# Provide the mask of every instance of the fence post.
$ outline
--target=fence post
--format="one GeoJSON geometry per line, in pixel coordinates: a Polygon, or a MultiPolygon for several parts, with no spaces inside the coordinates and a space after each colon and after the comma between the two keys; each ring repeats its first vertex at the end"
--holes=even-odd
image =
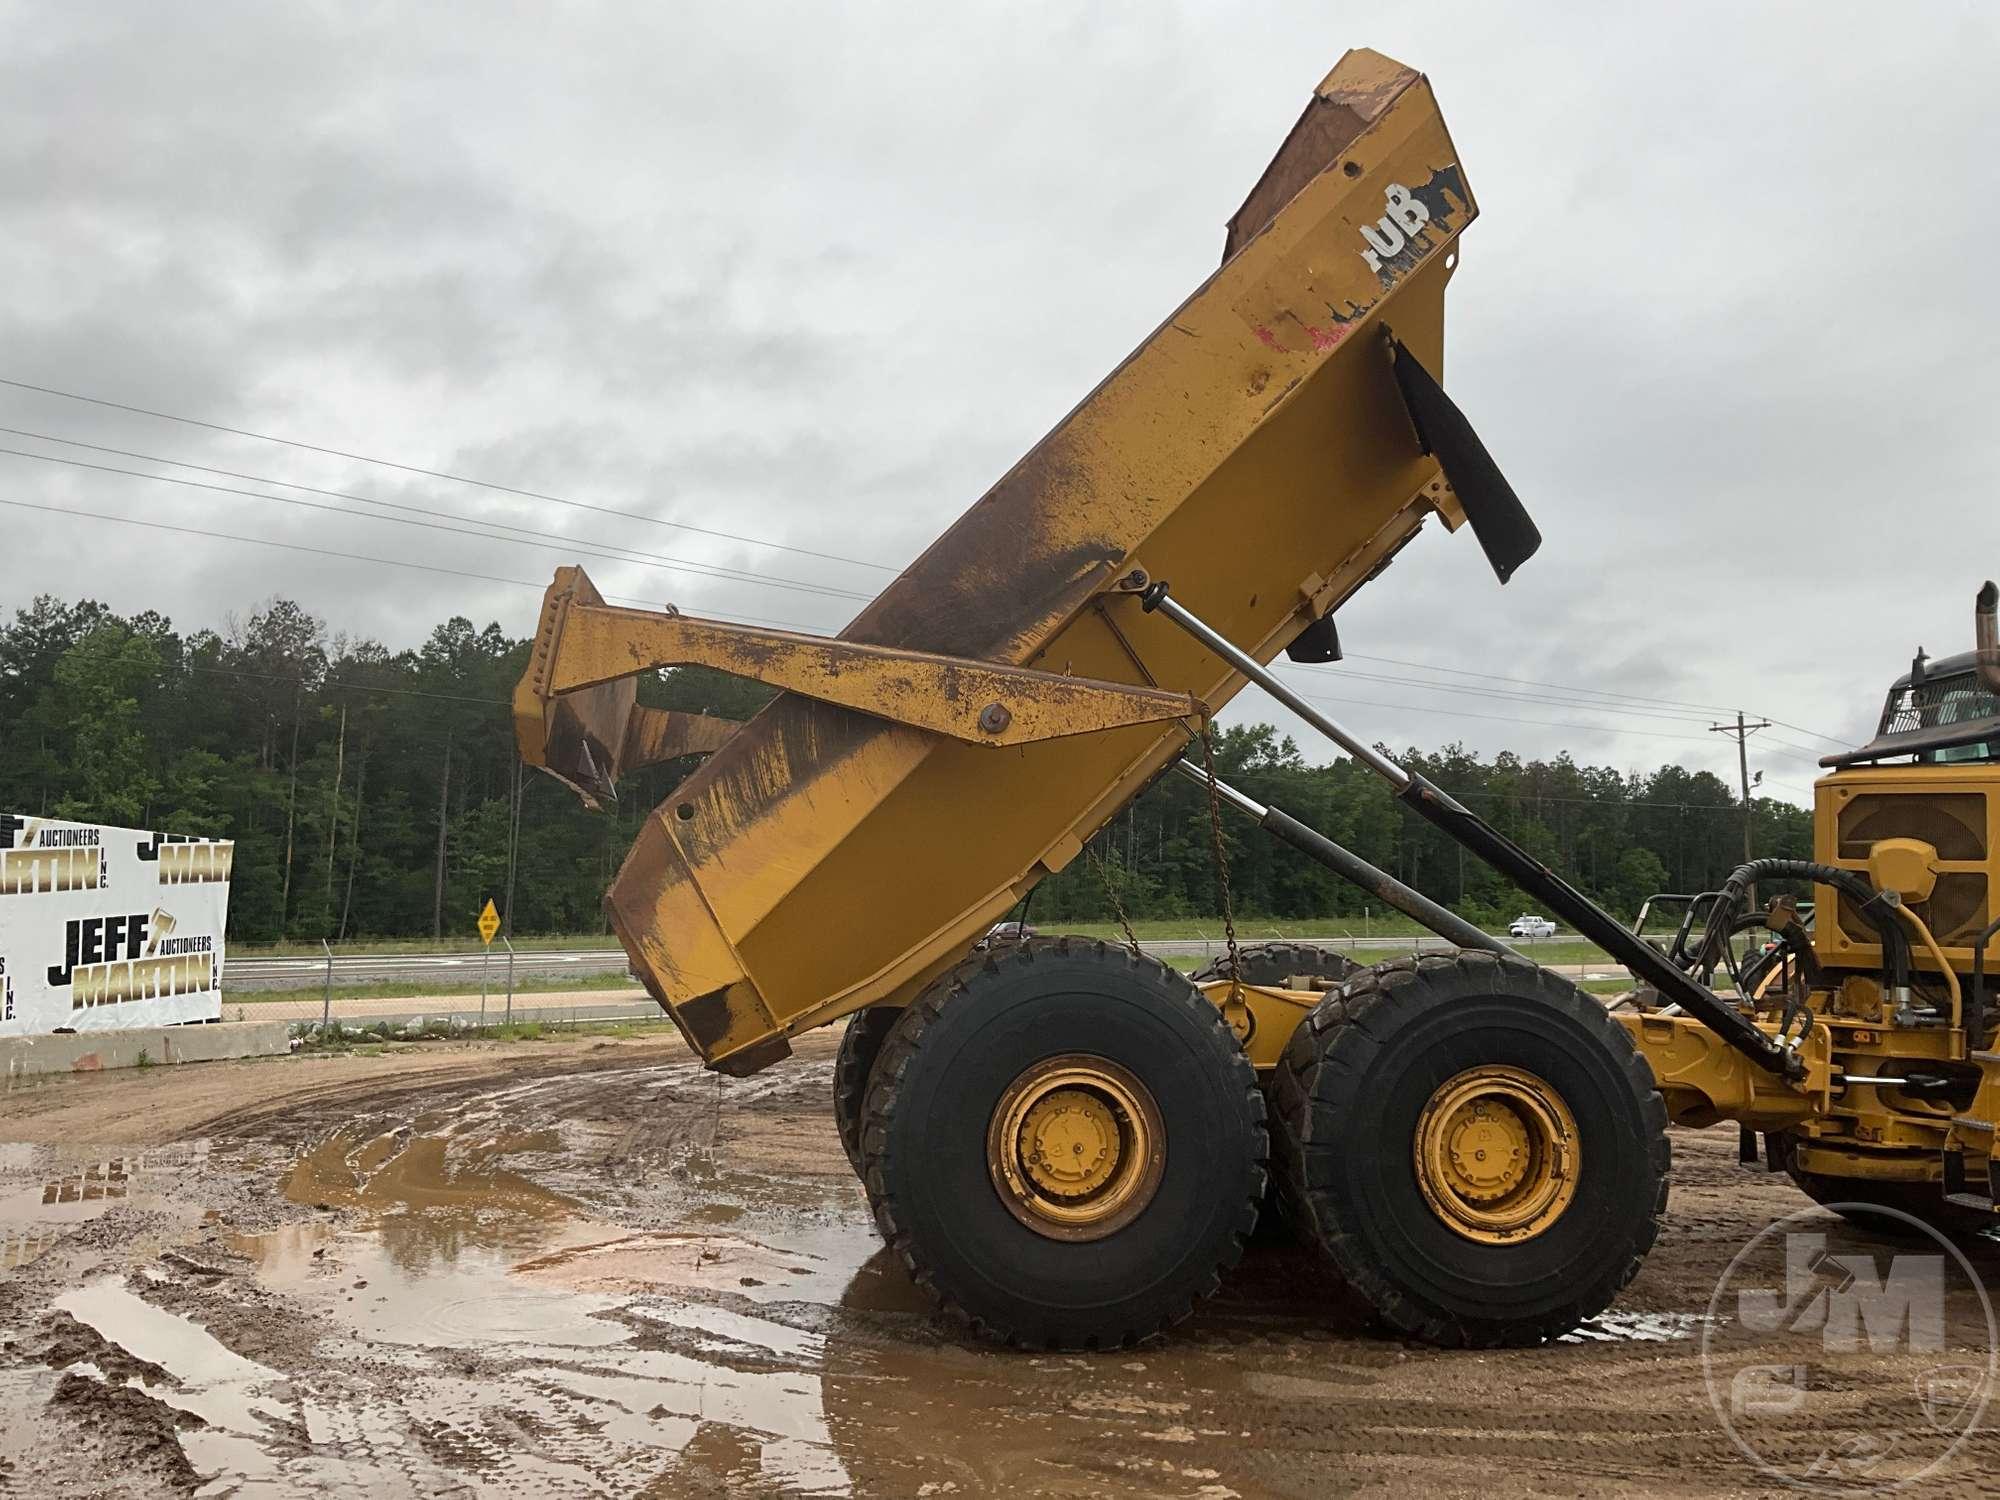
{"type": "Polygon", "coordinates": [[[506,947],[508,956],[506,976],[506,1023],[511,1025],[512,1004],[514,993],[514,951],[510,937],[503,936],[502,940],[506,947]]]}
{"type": "Polygon", "coordinates": [[[323,996],[322,1023],[323,1032],[330,1026],[330,1003],[333,978],[333,955],[328,941],[322,938],[322,944],[326,957],[326,966],[323,996]]]}

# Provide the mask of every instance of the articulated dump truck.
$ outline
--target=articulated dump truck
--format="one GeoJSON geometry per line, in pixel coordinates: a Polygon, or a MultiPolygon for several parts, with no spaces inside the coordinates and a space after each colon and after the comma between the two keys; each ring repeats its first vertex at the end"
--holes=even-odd
{"type": "Polygon", "coordinates": [[[1333,659],[1333,614],[1431,520],[1471,531],[1503,584],[1541,538],[1443,383],[1443,299],[1477,203],[1425,77],[1374,52],[1352,51],[1332,71],[1228,225],[1222,263],[1114,372],[835,638],[608,606],[579,568],[558,571],[514,705],[522,753],[596,803],[632,768],[702,751],[707,757],[648,819],[606,900],[636,972],[709,1067],[740,1076],[781,1061],[799,1032],[845,1020],[835,1079],[835,1118],[885,1238],[939,1305],[995,1338],[1038,1346],[1101,1347],[1139,1340],[1185,1316],[1235,1261],[1268,1199],[1361,1311],[1405,1336],[1474,1347],[1546,1341],[1606,1308],[1652,1247],[1668,1186],[1667,1124],[1738,1123],[1745,1150],[1829,1205],[1886,1205],[1945,1230],[1991,1222],[2000,1088],[1983,991],[2000,823],[2000,662],[1988,585],[1974,654],[1895,690],[1881,737],[1817,785],[1817,859],[1746,864],[1665,947],[1643,940],[1436,787],[1292,694],[1268,662],[1333,659]],[[1454,951],[1364,969],[1299,944],[1244,949],[1192,980],[1131,948],[1075,937],[974,944],[1154,779],[1173,770],[1205,783],[1216,817],[1242,815],[1451,939],[1454,951]],[[1290,817],[1214,780],[1201,755],[1210,716],[1254,680],[1390,784],[1410,811],[1443,829],[1632,971],[1634,994],[1610,1008],[1290,817]],[[719,668],[780,690],[741,727],[638,705],[637,676],[684,663],[719,668]],[[1784,982],[1732,987],[1733,943],[1749,928],[1784,947],[1784,982]],[[1818,916],[1810,934],[1788,898],[1752,910],[1755,882],[1811,887],[1818,916]]]}

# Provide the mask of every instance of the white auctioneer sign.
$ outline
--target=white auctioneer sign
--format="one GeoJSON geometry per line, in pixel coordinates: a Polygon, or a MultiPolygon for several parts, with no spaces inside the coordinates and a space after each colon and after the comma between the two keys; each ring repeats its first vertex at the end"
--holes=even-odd
{"type": "Polygon", "coordinates": [[[233,843],[0,813],[0,1035],[114,1030],[220,1019],[224,938],[233,843]]]}

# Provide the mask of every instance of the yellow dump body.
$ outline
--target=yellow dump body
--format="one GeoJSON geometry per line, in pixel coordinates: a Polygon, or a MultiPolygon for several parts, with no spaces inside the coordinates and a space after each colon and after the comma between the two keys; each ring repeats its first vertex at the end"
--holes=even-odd
{"type": "MultiPolygon", "coordinates": [[[[1266,661],[1383,566],[1434,509],[1454,527],[1461,515],[1435,461],[1422,452],[1384,350],[1386,327],[1440,379],[1443,300],[1460,233],[1476,210],[1426,79],[1375,52],[1353,51],[1332,71],[1233,221],[1222,267],[848,627],[841,638],[1174,690],[1219,708],[1243,680],[1116,585],[1139,568],[1250,653],[1266,661]]],[[[1172,720],[1005,747],[966,742],[785,692],[729,740],[649,818],[606,899],[611,918],[642,979],[712,1066],[748,1072],[788,1053],[787,1037],[872,1003],[905,1001],[951,962],[1183,750],[1197,723],[1172,720]]]]}

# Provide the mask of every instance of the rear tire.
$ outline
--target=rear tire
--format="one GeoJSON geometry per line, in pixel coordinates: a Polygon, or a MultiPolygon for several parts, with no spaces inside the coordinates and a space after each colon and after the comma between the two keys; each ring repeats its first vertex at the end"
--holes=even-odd
{"type": "Polygon", "coordinates": [[[1088,938],[1035,939],[975,957],[939,979],[905,1010],[881,1051],[867,1097],[861,1157],[882,1237],[939,1306],[988,1338],[1035,1347],[1100,1349],[1131,1344],[1187,1317],[1241,1255],[1265,1181],[1264,1102],[1252,1069],[1218,1010],[1182,976],[1156,960],[1088,938]]]}
{"type": "MultiPolygon", "coordinates": [[[[1239,946],[1237,951],[1241,962],[1241,982],[1255,986],[1281,987],[1294,976],[1337,983],[1359,971],[1359,966],[1346,956],[1315,944],[1280,940],[1239,946]]],[[[1189,977],[1197,984],[1234,977],[1226,951],[1189,977]]]]}
{"type": "Polygon", "coordinates": [[[1274,1165],[1292,1219],[1310,1232],[1358,1311],[1407,1336],[1447,1347],[1518,1346],[1546,1342],[1602,1311],[1633,1276],[1656,1237],[1666,1198],[1669,1157],[1664,1104],[1625,1030],[1575,986],[1518,957],[1468,951],[1386,963],[1353,978],[1322,1002],[1293,1036],[1272,1080],[1274,1165]]]}
{"type": "Polygon", "coordinates": [[[872,1069],[886,1039],[902,1013],[892,1006],[871,1006],[850,1015],[835,1058],[833,1088],[833,1109],[840,1140],[857,1177],[862,1176],[860,1147],[864,1101],[872,1069]]]}

